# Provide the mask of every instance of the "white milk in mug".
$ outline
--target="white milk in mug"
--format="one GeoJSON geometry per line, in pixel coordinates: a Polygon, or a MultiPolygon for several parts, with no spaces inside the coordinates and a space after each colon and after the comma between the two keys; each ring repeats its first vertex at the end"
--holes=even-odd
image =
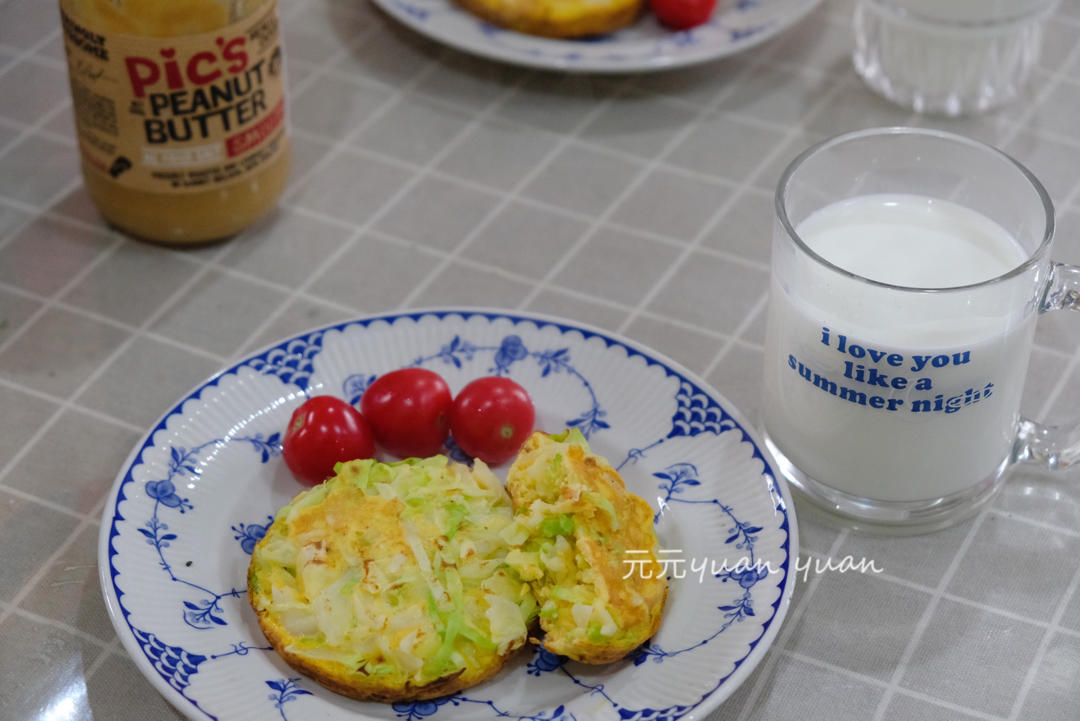
{"type": "Polygon", "coordinates": [[[961,287],[1000,277],[1026,261],[1028,255],[1002,227],[979,213],[949,201],[914,195],[862,195],[829,205],[807,216],[795,230],[810,250],[833,265],[861,277],[856,279],[796,252],[775,257],[766,342],[763,417],[767,433],[787,459],[812,479],[857,497],[900,502],[938,498],[967,489],[993,475],[1010,454],[1015,437],[1019,406],[1036,314],[1024,311],[1028,289],[1004,282],[996,294],[982,288],[977,304],[961,287]],[[890,287],[945,289],[906,294],[890,287]]]}

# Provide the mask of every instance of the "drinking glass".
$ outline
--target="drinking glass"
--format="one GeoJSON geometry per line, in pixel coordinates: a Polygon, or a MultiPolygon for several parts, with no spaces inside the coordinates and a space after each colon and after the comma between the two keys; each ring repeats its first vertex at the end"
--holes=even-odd
{"type": "MultiPolygon", "coordinates": [[[[1010,466],[1022,462],[1060,469],[1080,459],[1080,435],[1075,428],[1050,428],[1020,416],[1019,409],[1037,315],[1055,310],[1080,308],[1080,268],[1050,261],[1054,224],[1053,204],[1040,182],[1018,162],[988,145],[951,133],[913,128],[877,128],[840,135],[807,150],[791,163],[777,185],[771,268],[771,286],[764,358],[763,428],[765,441],[783,475],[806,497],[859,525],[885,525],[919,531],[943,527],[975,511],[998,488],[1010,466]],[[797,229],[807,217],[826,206],[874,194],[914,196],[961,206],[997,224],[1016,244],[1016,267],[982,282],[936,287],[908,287],[865,278],[823,258],[808,245],[797,229]]],[[[901,241],[888,249],[889,261],[915,266],[936,261],[913,255],[901,241]]],[[[930,269],[946,279],[962,270],[962,258],[930,269]]]]}
{"type": "Polygon", "coordinates": [[[858,0],[854,11],[855,49],[853,57],[855,68],[871,88],[892,101],[920,112],[938,113],[950,116],[987,110],[1018,97],[1037,60],[1041,49],[1044,20],[1056,6],[1057,0],[858,0]]]}

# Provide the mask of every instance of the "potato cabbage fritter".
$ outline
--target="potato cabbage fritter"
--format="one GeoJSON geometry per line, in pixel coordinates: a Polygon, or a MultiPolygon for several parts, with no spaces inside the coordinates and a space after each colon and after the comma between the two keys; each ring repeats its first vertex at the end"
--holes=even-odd
{"type": "Polygon", "coordinates": [[[513,521],[511,503],[501,482],[478,460],[472,470],[439,456],[387,464],[362,459],[338,465],[337,476],[301,494],[279,511],[273,524],[253,552],[248,575],[249,597],[266,638],[291,666],[337,692],[358,699],[392,701],[431,698],[469,687],[497,673],[511,654],[523,646],[538,607],[529,588],[506,563],[513,521]]]}
{"type": "Polygon", "coordinates": [[[507,561],[532,588],[540,605],[539,620],[545,634],[542,643],[548,651],[587,663],[605,663],[617,660],[651,637],[658,628],[667,592],[667,583],[657,558],[657,540],[653,527],[653,511],[643,499],[627,491],[619,474],[602,458],[591,453],[585,439],[574,429],[555,437],[536,432],[526,442],[508,474],[507,485],[516,511],[511,540],[517,547],[508,554],[507,561]]]}
{"type": "Polygon", "coordinates": [[[558,38],[570,38],[611,33],[633,23],[640,15],[645,5],[645,0],[457,0],[461,5],[471,12],[492,23],[522,33],[558,38]]]}

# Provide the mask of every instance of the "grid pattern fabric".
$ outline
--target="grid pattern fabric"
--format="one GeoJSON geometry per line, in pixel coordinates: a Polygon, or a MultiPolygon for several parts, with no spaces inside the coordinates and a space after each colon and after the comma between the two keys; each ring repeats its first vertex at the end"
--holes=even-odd
{"type": "MultiPolygon", "coordinates": [[[[1080,0],[1064,0],[1047,29],[1045,52],[1024,100],[974,120],[933,120],[899,110],[866,91],[851,69],[851,3],[828,0],[792,31],[739,56],[676,72],[619,76],[577,76],[505,67],[438,46],[403,29],[363,0],[282,0],[295,164],[289,189],[273,215],[225,244],[183,251],[137,243],[104,226],[82,187],[56,6],[43,0],[0,0],[0,409],[0,719],[180,719],[134,668],[107,619],[97,580],[96,539],[106,494],[131,445],[174,399],[215,370],[282,336],[365,313],[438,305],[475,305],[541,311],[591,323],[656,348],[706,379],[754,421],[758,418],[773,188],[785,165],[809,143],[845,130],[878,125],[933,125],[992,142],[1028,165],[1046,184],[1059,211],[1058,261],[1080,262],[1080,0]]],[[[802,557],[795,600],[778,638],[758,670],[707,721],[895,721],[946,719],[1077,721],[1080,713],[1080,484],[1068,475],[1022,470],[977,518],[934,536],[883,539],[835,529],[799,505],[802,557]],[[826,561],[872,559],[881,573],[838,573],[826,561]]],[[[1080,405],[1080,324],[1060,313],[1040,320],[1022,411],[1053,422],[1069,420],[1080,405]]]]}

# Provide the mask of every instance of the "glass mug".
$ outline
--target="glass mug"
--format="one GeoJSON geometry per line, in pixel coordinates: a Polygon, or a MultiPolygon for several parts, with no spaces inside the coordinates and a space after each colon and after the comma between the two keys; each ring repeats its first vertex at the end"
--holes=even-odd
{"type": "Polygon", "coordinates": [[[762,420],[765,442],[786,479],[811,500],[859,525],[920,531],[940,528],[973,513],[998,488],[1011,464],[1028,461],[1050,468],[1065,467],[1080,456],[1078,429],[1050,428],[1019,416],[1019,407],[1037,316],[1045,311],[1080,307],[1080,269],[1050,261],[1055,212],[1045,189],[1031,173],[1004,153],[974,140],[945,132],[910,128],[878,128],[843,134],[806,150],[788,166],[777,187],[770,295],[766,337],[762,420]]]}

